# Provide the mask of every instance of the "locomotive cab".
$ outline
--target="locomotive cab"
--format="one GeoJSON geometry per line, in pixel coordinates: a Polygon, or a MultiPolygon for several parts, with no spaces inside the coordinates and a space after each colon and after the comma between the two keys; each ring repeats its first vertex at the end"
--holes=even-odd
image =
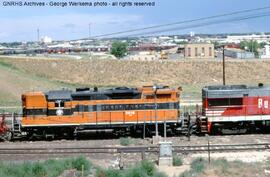
{"type": "Polygon", "coordinates": [[[46,115],[47,115],[47,103],[45,95],[41,92],[29,92],[22,95],[22,103],[23,113],[23,117],[29,116],[46,115]]]}

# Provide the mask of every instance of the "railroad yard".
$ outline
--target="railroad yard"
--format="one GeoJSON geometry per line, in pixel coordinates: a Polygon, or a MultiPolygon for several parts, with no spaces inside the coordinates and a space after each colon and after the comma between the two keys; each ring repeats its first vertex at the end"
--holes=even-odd
{"type": "MultiPolygon", "coordinates": [[[[78,86],[82,87],[86,86],[90,87],[97,86],[104,88],[113,87],[113,83],[119,84],[120,80],[123,85],[130,87],[147,84],[147,79],[154,77],[157,83],[162,83],[174,86],[183,86],[180,99],[181,111],[194,111],[194,106],[201,103],[201,89],[204,84],[213,85],[220,82],[220,65],[220,61],[207,60],[203,61],[173,61],[157,62],[150,64],[146,62],[107,60],[97,61],[45,59],[29,58],[22,58],[18,59],[12,58],[1,58],[0,66],[2,75],[1,74],[0,79],[7,84],[0,88],[0,101],[1,109],[11,107],[10,112],[16,111],[20,110],[20,97],[23,92],[31,90],[38,90],[47,91],[52,89],[67,88],[74,89],[78,86]],[[194,76],[195,73],[191,72],[202,66],[207,66],[205,69],[207,82],[194,76]],[[79,65],[88,67],[80,69],[86,71],[80,72],[70,69],[79,65]],[[141,68],[148,68],[148,71],[140,71],[141,75],[136,75],[135,71],[141,68]],[[64,77],[66,71],[71,71],[69,78],[64,77]],[[117,65],[121,70],[112,70],[110,67],[116,68],[117,65]],[[172,68],[165,72],[163,67],[172,68]],[[116,66],[107,66],[108,62],[116,66]],[[125,76],[125,73],[131,74],[134,76],[125,76]],[[101,75],[97,75],[96,70],[100,71],[101,75]],[[103,82],[101,78],[110,79],[103,82]],[[22,81],[14,82],[21,77],[22,81]],[[169,74],[173,79],[166,78],[169,74]],[[56,73],[61,70],[61,74],[56,73]],[[158,68],[159,72],[154,71],[158,68]],[[88,73],[83,76],[82,73],[88,73]],[[188,80],[184,78],[193,78],[188,80]],[[107,77],[111,75],[114,77],[107,77]]],[[[102,165],[103,168],[110,169],[128,168],[145,159],[158,164],[159,156],[159,146],[152,143],[153,139],[148,137],[144,139],[140,138],[110,135],[110,133],[106,134],[93,134],[87,137],[79,137],[75,140],[53,140],[49,141],[41,140],[36,141],[15,139],[9,142],[0,142],[0,159],[4,161],[18,163],[26,161],[44,161],[48,159],[63,159],[69,157],[77,157],[81,155],[85,156],[89,161],[98,166],[102,165]]],[[[192,169],[192,164],[194,160],[203,158],[207,165],[210,153],[210,159],[213,163],[217,160],[224,159],[232,164],[237,163],[241,160],[241,168],[244,166],[250,167],[250,175],[247,171],[244,176],[251,177],[254,172],[258,176],[270,176],[270,168],[267,164],[270,158],[270,134],[261,134],[257,134],[200,136],[196,135],[191,135],[190,139],[183,134],[172,137],[169,135],[165,141],[172,142],[173,156],[181,159],[183,165],[170,167],[157,167],[159,171],[163,172],[169,176],[177,176],[183,174],[192,169]],[[252,164],[257,164],[259,167],[253,167],[252,164]]],[[[230,84],[245,83],[250,83],[254,84],[253,79],[260,78],[260,82],[269,83],[269,79],[263,73],[261,76],[261,71],[268,72],[268,68],[269,62],[263,60],[258,63],[251,61],[228,61],[228,65],[232,66],[228,72],[234,76],[227,79],[230,84]],[[246,77],[246,72],[249,72],[251,67],[255,67],[252,72],[259,72],[251,77],[246,77]],[[236,68],[242,66],[241,70],[236,68]]],[[[203,171],[203,176],[220,176],[213,172],[217,167],[210,166],[203,171]]],[[[237,171],[232,171],[230,174],[238,175],[237,171]]],[[[232,166],[228,169],[235,169],[232,166]]]]}
{"type": "Polygon", "coordinates": [[[140,0],[132,2],[74,0],[69,2],[52,0],[41,2],[30,2],[26,1],[5,1],[0,3],[1,24],[0,37],[0,177],[270,177],[270,26],[267,22],[270,15],[270,3],[244,0],[232,2],[224,0],[218,2],[206,1],[199,3],[194,0],[184,1],[140,0]]]}
{"type": "MultiPolygon", "coordinates": [[[[132,148],[134,149],[142,147],[153,150],[153,153],[150,158],[152,160],[157,160],[157,153],[156,146],[152,144],[152,139],[150,138],[143,139],[139,138],[131,138],[130,143],[126,146],[121,145],[120,139],[107,139],[73,140],[36,141],[24,141],[2,142],[0,148],[0,155],[2,159],[14,161],[31,160],[35,160],[52,157],[64,157],[68,155],[75,155],[79,153],[85,154],[93,161],[98,163],[103,162],[107,166],[113,165],[114,161],[116,161],[122,148],[123,152],[127,152],[126,158],[125,162],[129,163],[127,159],[131,160],[130,164],[141,160],[141,153],[142,149],[133,150],[134,154],[128,152],[132,152],[132,148]],[[7,154],[3,153],[2,149],[11,149],[15,150],[32,149],[37,150],[33,155],[29,151],[29,155],[25,154],[7,154]],[[64,152],[59,154],[54,152],[54,148],[59,148],[60,152],[64,152]],[[45,150],[46,153],[42,154],[43,153],[38,154],[39,151],[45,150]],[[65,153],[65,149],[70,151],[65,153]],[[130,156],[134,157],[136,158],[130,158],[130,156]],[[94,153],[99,152],[101,153],[94,153]]],[[[258,161],[264,160],[270,157],[270,142],[269,144],[270,134],[254,134],[250,135],[238,135],[216,136],[191,136],[189,141],[187,137],[183,136],[177,137],[169,137],[165,140],[171,142],[173,146],[178,146],[180,147],[175,149],[183,153],[180,155],[188,159],[193,156],[196,157],[203,155],[207,152],[208,139],[211,146],[220,145],[231,145],[231,150],[223,147],[224,150],[220,149],[216,153],[213,148],[213,157],[228,157],[226,153],[239,154],[236,156],[231,157],[227,160],[231,160],[258,161]],[[233,145],[242,145],[255,145],[248,147],[251,149],[243,149],[243,155],[240,154],[241,150],[233,149],[233,145]],[[245,155],[250,152],[256,153],[249,156],[245,155]],[[195,146],[201,146],[197,151],[195,146]],[[195,156],[190,152],[195,151],[195,156]],[[266,149],[255,149],[264,147],[266,149]],[[191,146],[191,148],[187,148],[186,146],[191,146]]],[[[149,158],[148,156],[144,158],[149,158]]]]}
{"type": "MultiPolygon", "coordinates": [[[[138,138],[130,138],[130,144],[125,146],[121,145],[121,140],[117,139],[98,139],[80,140],[65,140],[43,141],[24,141],[2,142],[0,148],[0,156],[1,160],[16,162],[22,162],[26,160],[40,161],[53,158],[59,159],[60,158],[75,157],[82,154],[95,165],[100,166],[101,163],[104,168],[111,168],[118,169],[121,164],[125,168],[126,168],[137,163],[143,159],[147,159],[156,163],[158,159],[158,146],[152,145],[152,139],[148,138],[144,139],[138,138]]],[[[186,136],[176,137],[168,137],[167,140],[172,142],[174,154],[183,160],[183,164],[178,167],[159,168],[159,170],[164,172],[169,176],[181,174],[190,169],[190,165],[194,159],[199,158],[209,159],[207,144],[209,140],[210,157],[212,161],[223,158],[229,161],[241,161],[244,163],[262,163],[270,160],[270,142],[269,144],[270,134],[253,134],[251,135],[239,135],[217,136],[191,136],[190,141],[186,136]]],[[[259,176],[269,176],[267,165],[266,167],[266,172],[257,172],[259,176]]]]}

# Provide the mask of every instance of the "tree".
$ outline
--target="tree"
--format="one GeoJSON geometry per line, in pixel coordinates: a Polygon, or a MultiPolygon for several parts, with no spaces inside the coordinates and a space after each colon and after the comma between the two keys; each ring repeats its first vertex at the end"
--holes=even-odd
{"type": "Polygon", "coordinates": [[[246,49],[251,52],[255,52],[254,53],[257,58],[259,54],[258,50],[260,47],[259,43],[255,40],[250,40],[252,41],[241,41],[240,44],[240,48],[244,50],[246,50],[246,49]]]}
{"type": "Polygon", "coordinates": [[[125,56],[127,52],[127,43],[123,42],[116,41],[112,43],[111,52],[111,54],[118,58],[121,58],[125,56]]]}
{"type": "Polygon", "coordinates": [[[261,42],[260,44],[260,48],[264,48],[266,44],[267,46],[267,43],[265,42],[261,42]]]}

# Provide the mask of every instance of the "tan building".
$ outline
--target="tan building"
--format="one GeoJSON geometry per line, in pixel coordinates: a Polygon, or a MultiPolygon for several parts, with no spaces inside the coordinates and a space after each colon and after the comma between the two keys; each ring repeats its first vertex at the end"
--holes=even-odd
{"type": "Polygon", "coordinates": [[[185,58],[205,58],[209,59],[210,58],[214,58],[214,44],[204,43],[193,43],[191,44],[185,44],[184,50],[184,54],[185,58]]]}

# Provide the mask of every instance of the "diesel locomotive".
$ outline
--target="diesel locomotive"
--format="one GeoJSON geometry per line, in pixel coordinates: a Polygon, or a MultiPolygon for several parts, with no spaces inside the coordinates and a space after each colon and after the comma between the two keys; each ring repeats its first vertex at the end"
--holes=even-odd
{"type": "Polygon", "coordinates": [[[59,136],[72,136],[80,132],[90,130],[111,130],[115,133],[133,133],[145,131],[144,133],[151,133],[154,129],[155,122],[161,127],[166,123],[167,130],[173,132],[178,127],[180,114],[179,109],[179,103],[180,89],[174,89],[164,86],[146,86],[141,88],[135,88],[119,87],[111,89],[99,90],[96,88],[92,89],[86,88],[79,88],[74,92],[70,90],[58,90],[50,91],[45,93],[41,92],[29,92],[22,95],[22,101],[23,113],[21,123],[20,122],[22,131],[27,132],[27,136],[50,136],[54,137],[59,136]]]}
{"type": "Polygon", "coordinates": [[[257,86],[236,85],[216,86],[207,86],[202,89],[202,114],[198,117],[199,127],[205,128],[207,133],[215,134],[238,133],[244,133],[259,130],[265,131],[270,130],[270,87],[265,87],[262,83],[257,86]]]}

